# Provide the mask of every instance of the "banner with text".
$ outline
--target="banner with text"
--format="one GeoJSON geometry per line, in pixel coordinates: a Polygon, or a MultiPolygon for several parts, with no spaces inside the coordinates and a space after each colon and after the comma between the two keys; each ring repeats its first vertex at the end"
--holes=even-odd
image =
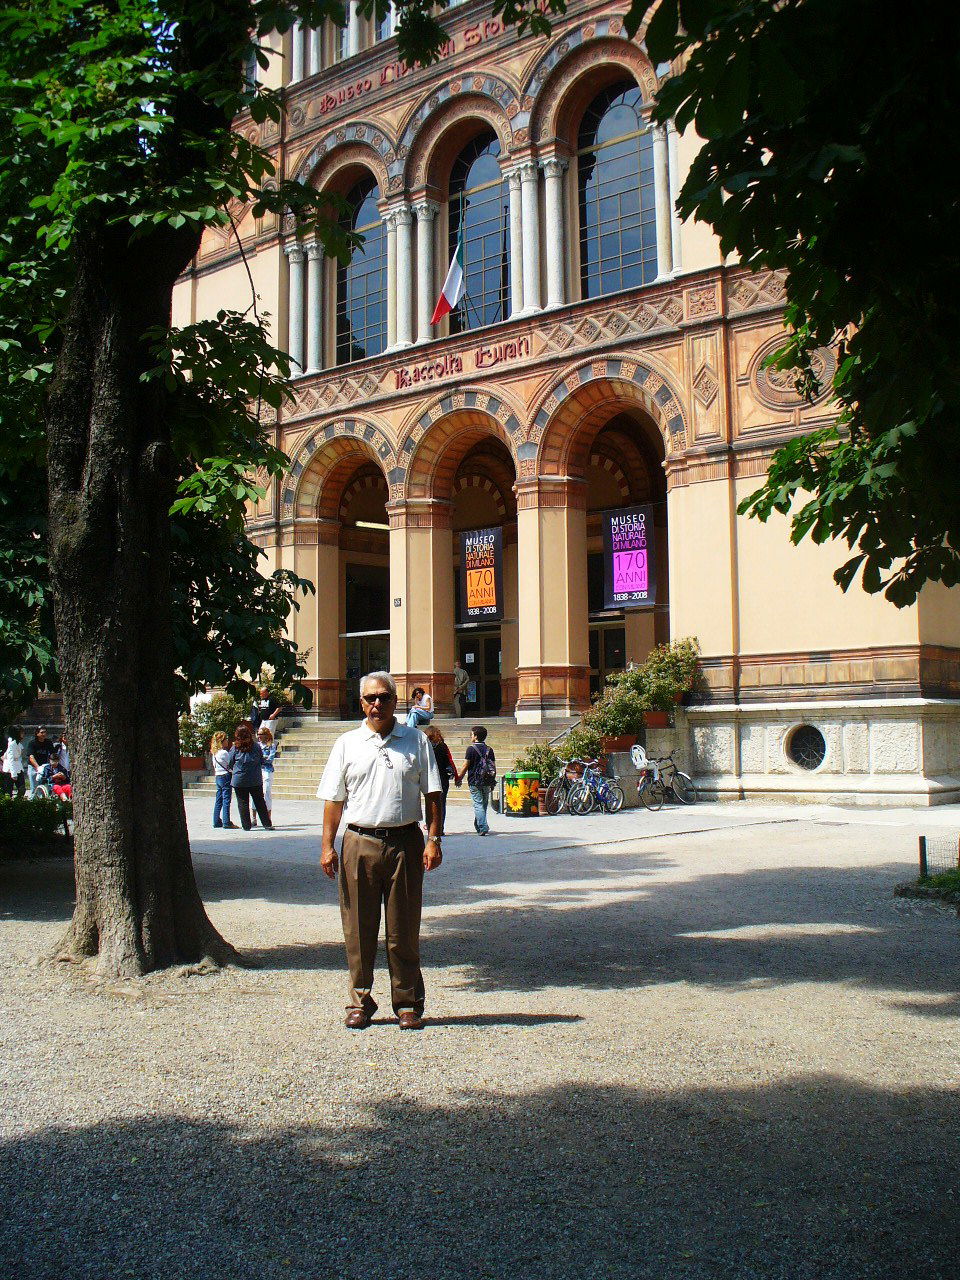
{"type": "Polygon", "coordinates": [[[464,621],[500,621],[503,617],[503,560],[501,527],[465,531],[460,533],[460,567],[462,615],[464,621]]]}
{"type": "Polygon", "coordinates": [[[608,609],[653,607],[656,601],[656,586],[653,509],[650,504],[603,512],[604,570],[604,607],[608,609]]]}

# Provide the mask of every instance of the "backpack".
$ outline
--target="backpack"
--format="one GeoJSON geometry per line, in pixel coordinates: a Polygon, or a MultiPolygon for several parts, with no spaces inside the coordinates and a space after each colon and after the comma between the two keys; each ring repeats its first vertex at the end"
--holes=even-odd
{"type": "Polygon", "coordinates": [[[497,771],[494,754],[490,748],[484,743],[477,746],[483,747],[484,753],[481,760],[480,773],[480,785],[494,785],[497,779],[497,771]]]}

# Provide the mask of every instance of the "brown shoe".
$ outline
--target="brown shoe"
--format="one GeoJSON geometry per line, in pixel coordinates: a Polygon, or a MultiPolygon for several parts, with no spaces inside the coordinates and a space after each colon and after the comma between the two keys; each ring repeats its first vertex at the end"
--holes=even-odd
{"type": "Polygon", "coordinates": [[[372,1017],[372,1012],[362,1007],[352,1007],[348,1009],[345,1021],[345,1026],[350,1029],[362,1030],[367,1028],[371,1025],[372,1017]]]}
{"type": "Polygon", "coordinates": [[[399,1030],[422,1030],[425,1025],[423,1018],[413,1010],[406,1010],[398,1014],[399,1030]]]}

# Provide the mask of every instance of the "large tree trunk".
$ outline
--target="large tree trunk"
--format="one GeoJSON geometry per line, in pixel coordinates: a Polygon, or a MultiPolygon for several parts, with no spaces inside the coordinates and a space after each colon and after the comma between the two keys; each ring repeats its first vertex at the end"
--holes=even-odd
{"type": "Polygon", "coordinates": [[[100,973],[128,977],[169,965],[209,958],[220,964],[238,957],[209,922],[196,886],[187,833],[179,761],[170,606],[168,513],[175,483],[162,388],[139,377],[154,362],[143,334],[168,328],[173,281],[196,247],[192,239],[168,231],[130,246],[123,235],[101,230],[84,234],[77,244],[77,277],[48,412],[50,555],[61,679],[73,761],[77,901],[73,922],[61,945],[61,955],[97,958],[100,973]]]}

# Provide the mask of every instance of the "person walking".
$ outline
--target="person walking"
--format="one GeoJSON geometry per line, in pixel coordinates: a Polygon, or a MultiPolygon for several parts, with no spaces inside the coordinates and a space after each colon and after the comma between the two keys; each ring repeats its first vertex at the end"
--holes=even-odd
{"type": "Polygon", "coordinates": [[[454,714],[459,718],[464,715],[466,696],[470,680],[469,674],[461,664],[459,659],[456,658],[453,669],[454,685],[453,702],[454,714]]]}
{"type": "Polygon", "coordinates": [[[423,725],[429,723],[433,717],[433,701],[431,695],[421,687],[417,686],[412,690],[412,701],[406,717],[406,725],[412,728],[419,728],[423,725]]]}
{"type": "Polygon", "coordinates": [[[263,786],[264,800],[269,820],[272,822],[272,787],[277,749],[272,731],[267,725],[263,723],[257,731],[257,737],[263,756],[263,786]]]}
{"type": "Polygon", "coordinates": [[[464,766],[457,777],[458,782],[466,775],[474,810],[474,827],[480,836],[488,836],[490,832],[487,814],[491,793],[496,780],[496,759],[492,748],[486,745],[487,730],[484,726],[478,725],[471,728],[471,744],[466,749],[464,766]]]}
{"type": "Polygon", "coordinates": [[[227,756],[227,763],[232,775],[232,787],[237,799],[242,828],[246,831],[251,831],[250,800],[264,827],[268,831],[273,829],[264,801],[262,762],[264,757],[259,744],[254,738],[251,728],[242,721],[235,731],[234,744],[227,756]]]}
{"type": "Polygon", "coordinates": [[[6,747],[0,762],[0,782],[4,794],[13,797],[14,791],[21,800],[25,794],[25,781],[21,732],[17,726],[11,726],[8,732],[6,747]]]}
{"type": "Polygon", "coordinates": [[[419,944],[423,875],[441,864],[440,813],[441,784],[432,747],[423,734],[396,719],[397,688],[393,678],[386,671],[375,671],[362,678],[359,692],[366,719],[359,727],[342,735],[333,746],[316,794],[324,803],[321,868],[329,878],[339,877],[339,898],[350,980],[350,1000],[344,1025],[353,1030],[367,1029],[378,1006],[371,995],[382,907],[386,918],[386,950],[391,986],[391,1002],[401,1030],[422,1030],[425,999],[419,944]],[[420,827],[421,795],[425,803],[428,832],[426,843],[420,827]],[[335,842],[342,817],[346,820],[339,859],[335,842]]]}
{"type": "Polygon", "coordinates": [[[440,779],[442,793],[441,808],[440,835],[444,835],[447,798],[451,779],[456,778],[457,774],[456,766],[449,748],[439,728],[432,725],[426,728],[424,732],[432,746],[440,779]]]}
{"type": "Polygon", "coordinates": [[[219,731],[212,735],[210,746],[215,772],[215,794],[213,814],[213,828],[236,829],[230,818],[230,810],[232,794],[232,777],[231,768],[228,762],[229,752],[229,741],[226,733],[219,731]]]}

